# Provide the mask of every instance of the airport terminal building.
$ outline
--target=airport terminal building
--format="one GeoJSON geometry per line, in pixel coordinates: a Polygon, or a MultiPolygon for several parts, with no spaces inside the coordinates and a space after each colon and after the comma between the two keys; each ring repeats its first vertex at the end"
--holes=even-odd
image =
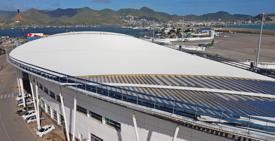
{"type": "Polygon", "coordinates": [[[64,127],[68,140],[111,141],[212,141],[217,140],[221,141],[234,140],[275,140],[275,101],[275,80],[265,76],[186,53],[171,49],[127,35],[104,32],[74,32],[54,35],[26,43],[13,50],[8,56],[8,60],[17,70],[21,94],[32,93],[38,106],[35,110],[42,110],[50,116],[58,125],[64,127]]]}

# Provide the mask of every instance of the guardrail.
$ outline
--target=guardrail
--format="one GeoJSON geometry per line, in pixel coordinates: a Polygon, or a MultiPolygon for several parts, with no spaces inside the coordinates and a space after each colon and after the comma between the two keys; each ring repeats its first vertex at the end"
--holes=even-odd
{"type": "MultiPolygon", "coordinates": [[[[143,93],[130,90],[114,86],[111,86],[80,78],[61,73],[44,68],[30,64],[8,56],[8,60],[15,65],[26,71],[33,73],[40,76],[57,82],[63,84],[72,84],[71,87],[73,87],[98,94],[104,96],[131,103],[167,112],[176,115],[188,117],[195,118],[200,115],[203,115],[225,120],[234,123],[242,123],[237,120],[240,116],[250,118],[250,115],[238,115],[231,112],[211,108],[195,104],[178,101],[143,93]],[[211,110],[211,113],[203,112],[203,111],[211,110]]],[[[250,121],[244,123],[249,127],[253,127],[250,125],[250,121]]],[[[260,126],[260,128],[268,129],[271,127],[260,126]]]]}
{"type": "Polygon", "coordinates": [[[18,60],[9,56],[9,61],[21,68],[41,76],[61,83],[67,83],[78,84],[71,87],[74,87],[99,94],[113,98],[124,101],[152,108],[168,112],[173,114],[185,116],[191,115],[195,116],[204,115],[219,118],[238,118],[242,115],[238,115],[231,112],[211,108],[204,106],[199,105],[170,99],[143,93],[114,86],[112,86],[76,77],[61,73],[37,66],[18,60]],[[209,110],[213,113],[203,112],[207,110],[209,110]]]}
{"type": "Polygon", "coordinates": [[[84,79],[53,71],[23,62],[14,58],[8,57],[9,61],[21,68],[41,76],[61,83],[68,84],[72,83],[78,85],[70,85],[73,87],[92,92],[113,98],[124,101],[160,110],[179,115],[188,116],[188,114],[195,116],[202,115],[213,116],[211,117],[221,118],[222,114],[225,119],[225,116],[237,118],[241,116],[234,113],[199,105],[184,102],[156,96],[122,88],[114,86],[107,85],[84,79]],[[210,110],[214,113],[208,113],[204,112],[199,108],[206,110],[210,110]]]}

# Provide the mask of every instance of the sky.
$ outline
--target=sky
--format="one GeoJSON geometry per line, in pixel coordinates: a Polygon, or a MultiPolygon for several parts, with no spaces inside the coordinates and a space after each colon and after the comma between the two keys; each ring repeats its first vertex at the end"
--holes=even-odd
{"type": "Polygon", "coordinates": [[[190,14],[194,14],[198,15],[208,13],[220,11],[226,11],[235,14],[243,14],[256,15],[263,12],[268,13],[275,13],[275,0],[0,0],[0,10],[5,10],[14,11],[18,9],[24,10],[32,8],[47,10],[51,10],[59,8],[72,8],[89,7],[95,9],[103,9],[107,8],[117,10],[123,8],[140,8],[144,6],[151,8],[157,11],[166,12],[171,14],[184,15],[190,14]]]}

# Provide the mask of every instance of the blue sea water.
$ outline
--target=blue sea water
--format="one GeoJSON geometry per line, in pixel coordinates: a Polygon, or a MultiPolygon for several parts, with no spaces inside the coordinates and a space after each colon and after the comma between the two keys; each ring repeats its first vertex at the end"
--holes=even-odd
{"type": "Polygon", "coordinates": [[[93,27],[45,27],[35,28],[33,27],[27,28],[1,29],[0,30],[0,36],[20,37],[26,36],[27,33],[43,33],[47,35],[51,35],[59,33],[69,32],[84,31],[98,31],[113,32],[125,34],[134,36],[139,37],[143,36],[147,34],[150,34],[150,32],[143,29],[137,29],[125,28],[109,26],[97,26],[93,27]]]}
{"type": "MultiPolygon", "coordinates": [[[[260,30],[261,26],[260,24],[244,24],[240,25],[229,25],[226,27],[235,28],[240,28],[251,29],[255,29],[260,30]]],[[[263,28],[265,30],[275,30],[275,24],[267,24],[269,25],[264,25],[263,28]]]]}

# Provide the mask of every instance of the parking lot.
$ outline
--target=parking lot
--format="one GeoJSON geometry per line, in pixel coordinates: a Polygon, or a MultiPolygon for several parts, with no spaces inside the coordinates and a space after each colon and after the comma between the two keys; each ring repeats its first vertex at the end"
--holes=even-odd
{"type": "MultiPolygon", "coordinates": [[[[16,113],[19,109],[16,105],[17,103],[15,99],[16,95],[15,93],[19,91],[17,89],[16,78],[16,74],[15,69],[6,62],[6,58],[5,55],[1,55],[0,58],[0,66],[2,66],[2,69],[0,71],[0,133],[1,141],[37,141],[61,141],[65,140],[65,139],[62,128],[59,127],[55,125],[56,129],[42,138],[39,138],[36,134],[36,126],[37,128],[36,122],[35,122],[28,124],[23,120],[21,116],[16,113]]],[[[42,120],[41,125],[54,124],[50,119],[49,121],[49,117],[43,114],[42,113],[42,117],[46,119],[42,120]]]]}

